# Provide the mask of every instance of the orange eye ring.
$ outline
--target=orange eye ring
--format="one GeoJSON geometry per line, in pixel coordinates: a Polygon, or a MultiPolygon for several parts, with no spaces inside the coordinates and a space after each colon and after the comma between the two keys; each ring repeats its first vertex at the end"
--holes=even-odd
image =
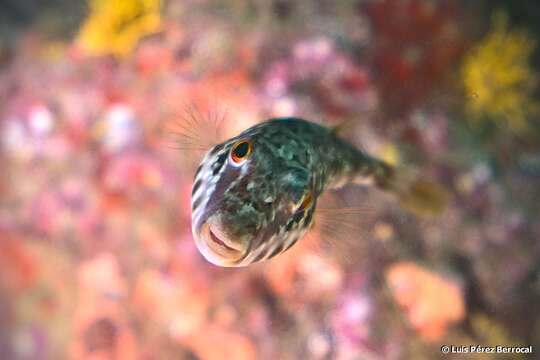
{"type": "Polygon", "coordinates": [[[232,147],[230,153],[230,158],[235,165],[240,165],[248,158],[252,151],[252,145],[250,141],[246,140],[240,140],[235,142],[232,147]]]}

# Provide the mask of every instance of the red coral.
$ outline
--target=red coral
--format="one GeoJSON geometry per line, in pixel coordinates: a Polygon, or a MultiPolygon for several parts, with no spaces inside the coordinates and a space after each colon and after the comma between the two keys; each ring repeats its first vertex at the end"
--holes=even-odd
{"type": "Polygon", "coordinates": [[[398,113],[402,114],[407,112],[428,95],[430,91],[442,81],[444,77],[459,58],[464,49],[464,43],[459,34],[455,6],[449,1],[442,1],[435,3],[422,0],[384,0],[370,4],[367,8],[373,30],[373,55],[372,60],[376,73],[376,82],[383,102],[398,113]]]}

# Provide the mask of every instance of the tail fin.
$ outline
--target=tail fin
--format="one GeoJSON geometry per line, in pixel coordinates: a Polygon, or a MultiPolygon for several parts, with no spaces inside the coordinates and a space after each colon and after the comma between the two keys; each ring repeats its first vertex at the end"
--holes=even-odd
{"type": "Polygon", "coordinates": [[[389,173],[389,177],[383,181],[384,185],[384,190],[391,193],[395,196],[402,207],[420,216],[436,216],[442,212],[450,200],[450,193],[440,185],[434,182],[420,178],[407,169],[399,168],[394,168],[389,173]]]}

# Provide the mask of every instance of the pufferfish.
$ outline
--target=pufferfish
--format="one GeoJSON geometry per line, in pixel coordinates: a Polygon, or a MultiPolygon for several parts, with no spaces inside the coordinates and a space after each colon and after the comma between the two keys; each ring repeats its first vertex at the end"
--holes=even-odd
{"type": "Polygon", "coordinates": [[[215,146],[206,153],[196,173],[192,191],[192,232],[198,250],[212,264],[227,267],[241,267],[272,258],[288,250],[307,233],[314,222],[318,199],[327,189],[335,189],[347,184],[372,184],[377,188],[394,196],[402,206],[418,214],[436,214],[442,210],[448,197],[446,191],[437,184],[411,176],[409,172],[392,166],[363,152],[340,138],[335,130],[298,118],[273,118],[256,125],[228,140],[215,146]]]}

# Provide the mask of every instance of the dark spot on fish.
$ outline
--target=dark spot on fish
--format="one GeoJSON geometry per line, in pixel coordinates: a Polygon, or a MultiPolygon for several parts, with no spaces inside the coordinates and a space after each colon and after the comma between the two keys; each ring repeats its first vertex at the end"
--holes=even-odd
{"type": "Polygon", "coordinates": [[[304,217],[305,211],[306,210],[301,210],[303,211],[299,211],[293,215],[292,222],[295,223],[299,223],[302,219],[304,217]]]}
{"type": "Polygon", "coordinates": [[[196,179],[202,169],[203,165],[204,164],[200,164],[197,169],[195,173],[194,179],[195,177],[196,179]]]}
{"type": "Polygon", "coordinates": [[[192,207],[193,211],[197,209],[200,205],[203,197],[203,195],[201,195],[195,199],[192,207]]]}
{"type": "Polygon", "coordinates": [[[210,155],[214,155],[220,150],[223,148],[223,145],[219,144],[221,145],[217,145],[210,151],[210,155]]]}
{"type": "Polygon", "coordinates": [[[313,216],[314,211],[312,208],[308,213],[305,219],[305,220],[304,224],[307,225],[311,223],[313,216]]]}
{"type": "Polygon", "coordinates": [[[202,183],[202,181],[203,180],[199,179],[194,183],[192,190],[192,196],[196,193],[202,183]]]}
{"type": "Polygon", "coordinates": [[[220,155],[216,161],[212,166],[213,172],[212,170],[212,175],[215,176],[217,175],[223,166],[227,158],[227,153],[224,153],[220,155]]]}
{"type": "Polygon", "coordinates": [[[295,223],[294,222],[292,218],[286,225],[285,228],[286,231],[290,231],[293,227],[295,223]]]}
{"type": "Polygon", "coordinates": [[[298,237],[292,241],[283,251],[284,252],[291,248],[298,240],[298,237]]]}
{"type": "Polygon", "coordinates": [[[271,258],[277,255],[282,251],[285,244],[283,243],[285,242],[281,242],[272,252],[269,257],[270,258],[271,258]]]}
{"type": "Polygon", "coordinates": [[[267,250],[263,250],[265,251],[260,251],[260,253],[254,258],[254,262],[256,262],[262,260],[265,256],[267,252],[267,250]]]}

